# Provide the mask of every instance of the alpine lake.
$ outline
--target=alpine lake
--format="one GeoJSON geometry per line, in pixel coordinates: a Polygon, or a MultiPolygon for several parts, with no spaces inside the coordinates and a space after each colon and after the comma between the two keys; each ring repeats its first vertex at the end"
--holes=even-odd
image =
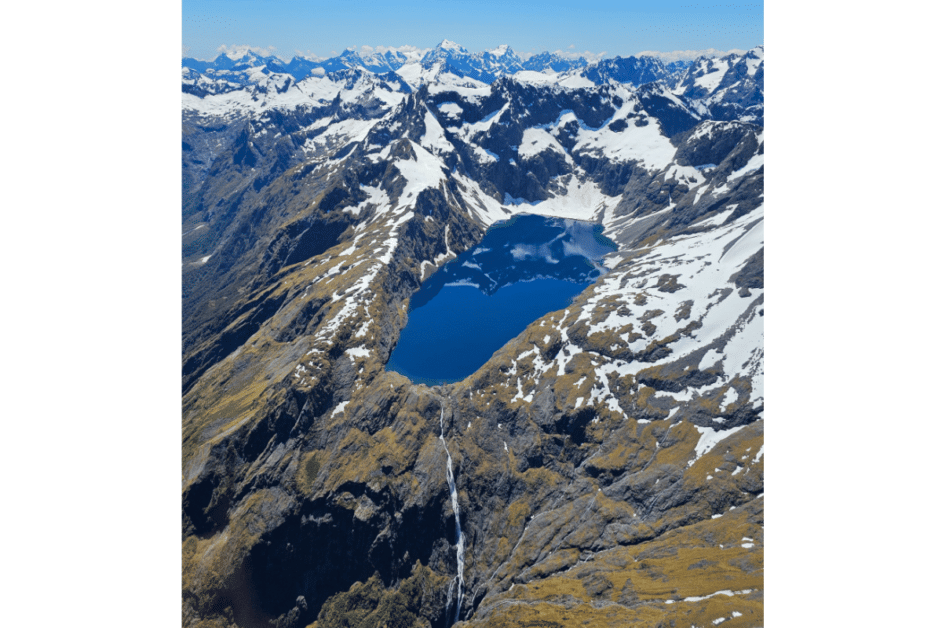
{"type": "Polygon", "coordinates": [[[599,262],[604,255],[617,249],[615,243],[601,235],[602,225],[583,221],[522,214],[491,226],[479,245],[459,255],[426,280],[410,301],[409,319],[387,364],[387,370],[399,372],[414,382],[430,385],[457,382],[472,374],[506,343],[543,315],[564,308],[606,270],[599,262]]]}

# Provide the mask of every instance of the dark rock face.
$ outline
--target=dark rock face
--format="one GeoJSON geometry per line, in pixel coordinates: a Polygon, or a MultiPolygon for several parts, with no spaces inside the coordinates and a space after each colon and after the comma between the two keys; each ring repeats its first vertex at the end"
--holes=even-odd
{"type": "Polygon", "coordinates": [[[649,83],[637,91],[642,108],[658,121],[666,136],[671,137],[690,129],[700,122],[702,116],[696,113],[685,100],[670,93],[662,83],[649,83]]]}
{"type": "Polygon", "coordinates": [[[710,121],[684,132],[673,139],[678,148],[675,158],[677,162],[683,165],[698,166],[706,164],[719,164],[749,135],[755,135],[759,129],[753,125],[736,122],[725,123],[710,121]]]}
{"type": "Polygon", "coordinates": [[[527,70],[540,72],[549,69],[555,72],[565,72],[584,67],[588,65],[586,59],[582,57],[571,59],[564,58],[555,53],[543,52],[532,56],[525,61],[522,65],[523,69],[527,70]]]}
{"type": "Polygon", "coordinates": [[[611,59],[604,59],[590,66],[583,71],[582,75],[596,84],[601,85],[613,80],[619,83],[625,83],[637,86],[667,77],[669,73],[660,60],[654,57],[639,57],[630,56],[626,58],[618,57],[611,59]]]}
{"type": "MultiPolygon", "coordinates": [[[[678,70],[644,58],[596,66],[594,71],[648,83],[567,90],[496,77],[487,89],[428,84],[414,91],[393,75],[370,74],[348,53],[346,66],[317,79],[321,96],[298,106],[277,72],[260,99],[219,112],[229,95],[193,83],[184,115],[183,474],[182,494],[183,624],[188,627],[450,626],[456,617],[468,626],[705,625],[721,616],[748,626],[763,623],[763,132],[761,124],[761,57],[727,58],[721,96],[686,93],[710,64],[690,64],[675,90],[656,80],[678,70]],[[489,225],[525,211],[595,221],[619,248],[605,257],[606,271],[567,307],[537,319],[466,380],[443,386],[418,385],[385,368],[418,287],[448,261],[480,244],[489,225]],[[446,472],[450,456],[454,473],[456,513],[446,472]]],[[[476,60],[496,74],[497,55],[476,60]]]]}

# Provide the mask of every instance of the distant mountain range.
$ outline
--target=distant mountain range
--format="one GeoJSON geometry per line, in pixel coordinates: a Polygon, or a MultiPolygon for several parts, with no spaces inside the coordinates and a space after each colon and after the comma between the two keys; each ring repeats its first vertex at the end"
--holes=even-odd
{"type": "MultiPolygon", "coordinates": [[[[617,57],[590,62],[583,57],[570,59],[555,53],[543,52],[524,60],[507,45],[492,50],[474,53],[451,41],[445,40],[431,50],[405,52],[393,50],[363,56],[351,48],[334,58],[318,60],[296,56],[287,63],[272,55],[262,55],[249,50],[222,54],[212,61],[183,58],[182,92],[201,98],[248,89],[250,101],[261,106],[275,106],[277,94],[285,94],[280,100],[298,98],[298,92],[308,94],[316,104],[324,100],[316,94],[332,92],[331,83],[356,83],[364,71],[397,91],[411,92],[432,84],[479,88],[511,76],[524,83],[535,85],[553,84],[570,89],[616,84],[638,87],[656,82],[673,95],[684,97],[695,110],[716,120],[737,120],[763,124],[764,94],[764,47],[759,45],[743,54],[731,54],[717,58],[701,57],[691,62],[679,61],[665,63],[653,56],[617,57]]],[[[217,106],[205,103],[192,105],[194,109],[217,106]]],[[[252,107],[243,98],[236,107],[252,107]]]]}
{"type": "Polygon", "coordinates": [[[444,40],[434,48],[425,52],[405,53],[393,50],[363,56],[350,47],[338,56],[325,59],[313,59],[295,55],[288,63],[273,55],[264,55],[248,50],[237,53],[222,53],[214,60],[208,61],[185,57],[181,66],[200,72],[238,72],[259,67],[273,73],[287,73],[299,81],[319,69],[325,72],[334,72],[346,69],[361,68],[377,73],[394,72],[411,63],[418,63],[426,72],[438,66],[453,74],[489,83],[502,76],[523,71],[563,73],[586,69],[594,79],[604,81],[610,78],[622,82],[627,82],[618,77],[630,77],[631,81],[644,82],[676,73],[686,68],[691,62],[677,61],[666,64],[655,57],[617,57],[591,63],[583,57],[568,58],[556,53],[542,52],[524,60],[509,46],[503,45],[493,50],[473,53],[450,40],[444,40]]]}

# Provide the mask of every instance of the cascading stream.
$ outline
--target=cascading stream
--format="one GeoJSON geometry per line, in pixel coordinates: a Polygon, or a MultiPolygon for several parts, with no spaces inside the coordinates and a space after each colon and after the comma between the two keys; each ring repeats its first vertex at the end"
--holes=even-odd
{"type": "Polygon", "coordinates": [[[452,460],[445,440],[443,422],[444,408],[441,409],[440,422],[441,431],[440,438],[445,448],[447,460],[447,480],[449,487],[452,505],[455,517],[455,521],[457,553],[457,584],[458,582],[456,609],[454,623],[459,620],[463,598],[464,576],[463,578],[464,564],[464,542],[460,523],[458,497],[454,477],[452,466],[452,460]]]}

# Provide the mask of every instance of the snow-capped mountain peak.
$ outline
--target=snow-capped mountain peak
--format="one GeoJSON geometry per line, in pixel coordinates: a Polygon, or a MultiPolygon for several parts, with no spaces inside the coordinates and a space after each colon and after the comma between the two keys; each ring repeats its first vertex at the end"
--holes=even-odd
{"type": "Polygon", "coordinates": [[[439,49],[456,51],[467,52],[465,49],[458,44],[447,39],[445,39],[435,48],[439,49]]]}

